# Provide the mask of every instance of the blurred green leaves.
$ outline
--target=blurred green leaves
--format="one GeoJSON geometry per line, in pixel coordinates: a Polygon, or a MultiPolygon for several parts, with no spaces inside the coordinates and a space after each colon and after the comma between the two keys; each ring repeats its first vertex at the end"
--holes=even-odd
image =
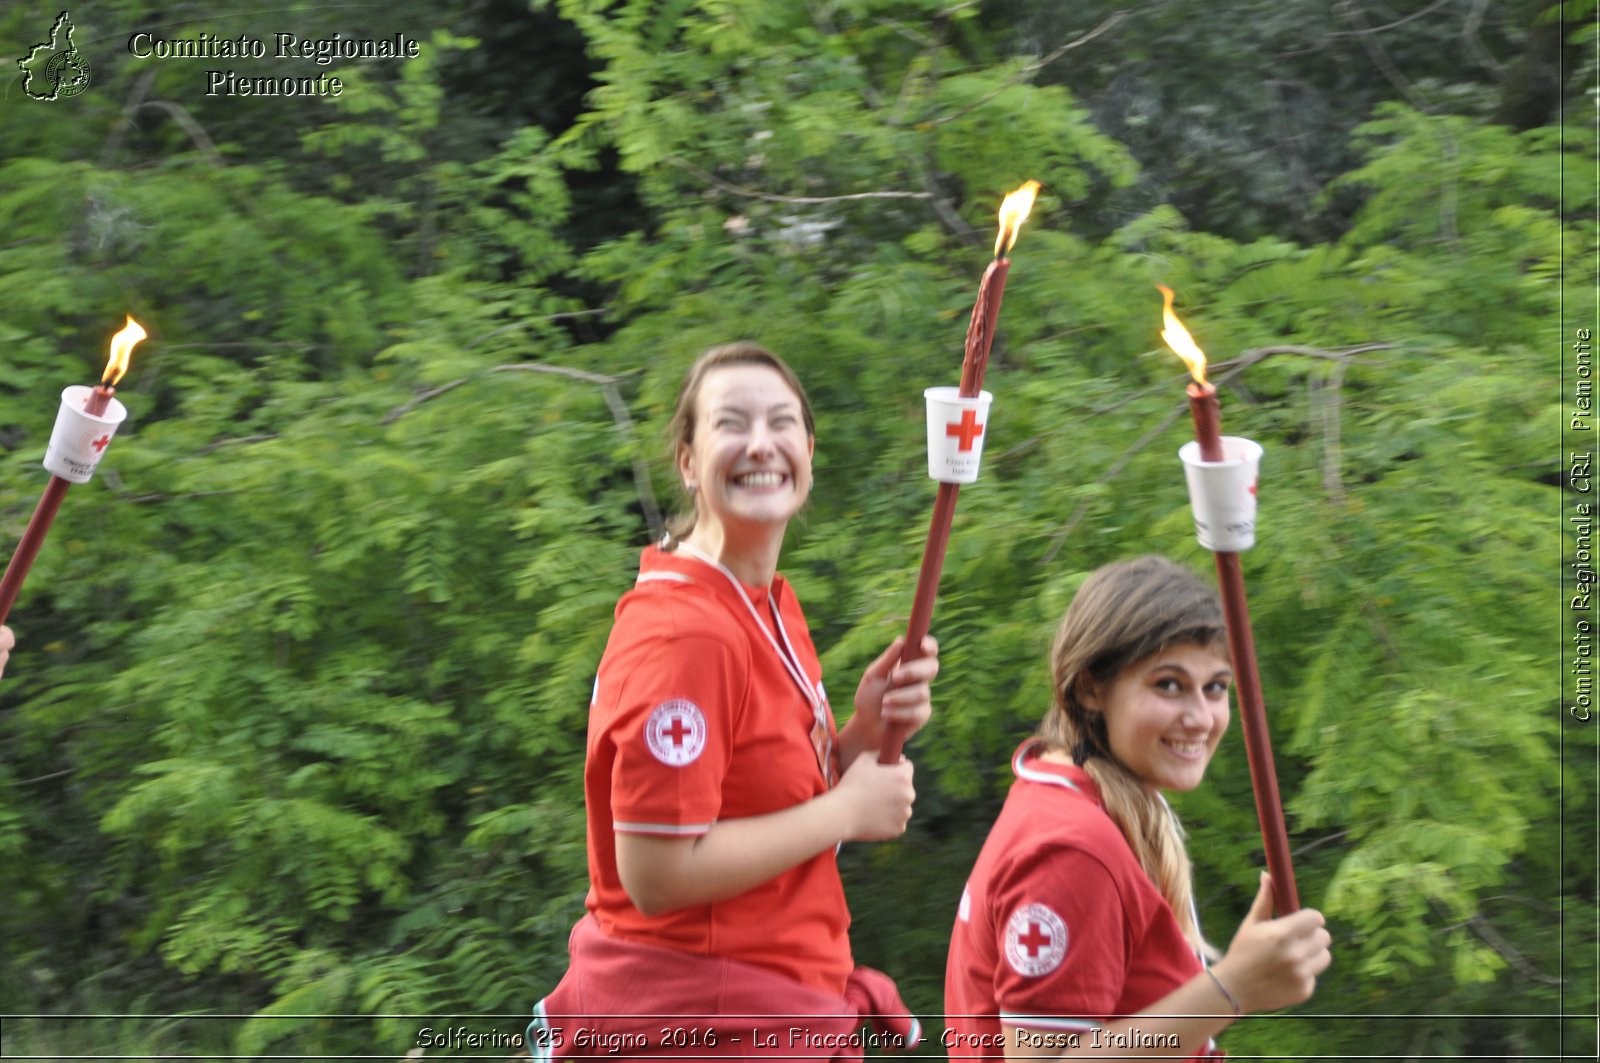
{"type": "MultiPolygon", "coordinates": [[[[216,1053],[408,1048],[402,1014],[522,1012],[557,980],[586,886],[581,776],[589,685],[654,509],[678,499],[660,436],[685,365],[708,344],[754,337],[794,363],[818,410],[817,487],[784,552],[842,711],[859,670],[904,628],[934,489],[924,474],[920,389],[955,380],[968,313],[1003,191],[1032,176],[1046,188],[1018,243],[988,385],[997,397],[983,480],[963,492],[932,630],[942,644],[935,723],[915,742],[920,812],[904,842],[845,850],[859,958],[895,972],[920,1014],[938,1014],[945,936],[964,877],[1007,783],[1006,760],[1048,705],[1047,643],[1074,589],[1100,563],[1151,550],[1210,567],[1194,540],[1175,450],[1187,437],[1180,365],[1160,346],[1157,283],[1169,284],[1220,378],[1226,430],[1263,443],[1261,540],[1244,565],[1303,898],[1328,913],[1338,960],[1304,1017],[1230,1031],[1232,1051],[1318,1056],[1365,1050],[1369,1030],[1317,1014],[1477,1014],[1504,1018],[1401,1024],[1382,1035],[1419,1054],[1545,1050],[1562,952],[1551,913],[1593,911],[1592,838],[1558,850],[1557,717],[1540,693],[1558,606],[1556,396],[1546,349],[1573,259],[1594,254],[1590,191],[1550,195],[1563,165],[1594,166],[1592,138],[1383,106],[1355,138],[1363,163],[1329,190],[1352,210],[1340,234],[1309,246],[1292,218],[1264,238],[1223,237],[1216,216],[1160,204],[1107,219],[1103,207],[1143,179],[1127,149],[968,6],[892,0],[820,4],[558,0],[535,8],[585,41],[565,80],[589,91],[576,119],[551,129],[508,118],[490,43],[505,29],[487,7],[423,42],[427,63],[347,71],[350,91],[288,128],[188,100],[214,152],[146,110],[113,141],[140,71],[109,66],[80,128],[55,141],[53,112],[16,110],[0,170],[1,524],[13,540],[28,516],[59,388],[92,376],[108,324],[129,308],[152,330],[122,393],[132,414],[93,484],[73,489],[11,621],[21,640],[0,690],[0,887],[10,899],[0,943],[6,1011],[185,1010],[256,1011],[216,1053]],[[462,69],[491,82],[480,95],[456,95],[462,69]],[[392,1016],[335,1026],[325,1014],[392,1016]]],[[[1230,735],[1204,787],[1175,801],[1190,828],[1203,918],[1221,941],[1250,901],[1261,856],[1241,742],[1230,735]]],[[[1567,970],[1569,993],[1594,984],[1593,970],[1567,970]]],[[[422,22],[428,5],[398,5],[392,18],[422,22]]]]}

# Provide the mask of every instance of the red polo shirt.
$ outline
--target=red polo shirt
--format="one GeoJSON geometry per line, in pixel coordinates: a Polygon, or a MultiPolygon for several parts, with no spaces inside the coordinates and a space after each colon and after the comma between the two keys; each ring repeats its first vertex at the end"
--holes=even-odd
{"type": "Polygon", "coordinates": [[[650,548],[643,553],[637,585],[622,597],[600,666],[591,706],[585,775],[591,888],[587,903],[604,933],[697,954],[726,957],[771,970],[830,993],[841,994],[853,966],[847,934],[849,918],[835,858],[831,849],[734,898],[648,917],[632,905],[617,873],[614,832],[690,837],[705,834],[716,821],[762,815],[792,807],[826,792],[828,785],[812,736],[818,722],[813,700],[820,702],[830,743],[835,737],[832,715],[822,691],[821,669],[799,604],[781,575],[767,591],[738,587],[727,572],[687,554],[650,548]],[[789,647],[808,692],[786,666],[780,647],[789,647]]]}
{"type": "Polygon", "coordinates": [[[1133,1015],[1156,1002],[1203,970],[1169,905],[1139,864],[1123,835],[1101,806],[1097,784],[1083,770],[1038,759],[1042,746],[1025,742],[1012,761],[1017,779],[974,867],[960,901],[947,961],[945,1045],[950,1057],[1003,1055],[1002,1024],[1021,1027],[1044,1039],[1077,1036],[1082,1045],[1092,1044],[1094,1029],[1112,1017],[1133,1015]]]}

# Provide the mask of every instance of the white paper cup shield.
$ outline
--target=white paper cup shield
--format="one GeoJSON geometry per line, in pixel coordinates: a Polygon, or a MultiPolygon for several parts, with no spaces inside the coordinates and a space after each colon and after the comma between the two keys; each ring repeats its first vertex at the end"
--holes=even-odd
{"type": "Polygon", "coordinates": [[[987,434],[988,412],[993,396],[984,390],[976,397],[962,397],[956,387],[933,387],[925,390],[926,403],[929,474],[932,479],[948,483],[971,483],[977,481],[983,444],[987,434]]]}
{"type": "Polygon", "coordinates": [[[1257,502],[1256,491],[1263,448],[1254,441],[1240,437],[1223,436],[1221,440],[1225,460],[1213,463],[1201,461],[1199,443],[1192,440],[1180,448],[1179,456],[1183,460],[1198,540],[1204,548],[1217,552],[1240,552],[1254,546],[1257,502]]]}
{"type": "Polygon", "coordinates": [[[90,480],[113,435],[127,415],[126,408],[114,398],[110,400],[104,415],[92,415],[85,411],[84,404],[94,389],[86,386],[77,385],[66,388],[62,393],[58,414],[43,464],[50,473],[74,484],[83,484],[90,480]]]}

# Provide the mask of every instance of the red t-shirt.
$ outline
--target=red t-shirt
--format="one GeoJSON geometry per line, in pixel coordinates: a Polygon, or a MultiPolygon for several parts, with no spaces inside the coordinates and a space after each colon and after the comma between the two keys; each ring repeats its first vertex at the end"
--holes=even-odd
{"type": "Polygon", "coordinates": [[[692,837],[706,833],[715,822],[781,811],[827,792],[836,732],[822,686],[821,669],[800,605],[780,575],[767,592],[739,586],[727,571],[683,552],[645,549],[636,586],[621,599],[597,676],[590,716],[585,775],[591,889],[586,903],[605,933],[697,954],[720,956],[763,967],[832,994],[841,993],[854,966],[847,935],[849,916],[832,848],[734,898],[648,917],[634,906],[619,882],[613,832],[692,837]]]}
{"type": "Polygon", "coordinates": [[[1059,1048],[1100,1043],[1096,1029],[1113,1017],[1135,1015],[1202,971],[1201,962],[1169,906],[1139,864],[1123,835],[1101,806],[1098,786],[1083,769],[1039,760],[1040,744],[1024,743],[1012,762],[1017,778],[977,860],[961,898],[947,961],[945,1045],[950,1057],[1004,1055],[1002,1024],[1024,1028],[1032,1037],[1059,1048]]]}

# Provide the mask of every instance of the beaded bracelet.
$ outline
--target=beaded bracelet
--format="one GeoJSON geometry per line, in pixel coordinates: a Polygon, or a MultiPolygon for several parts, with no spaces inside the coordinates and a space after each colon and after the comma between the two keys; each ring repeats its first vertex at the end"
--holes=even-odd
{"type": "Polygon", "coordinates": [[[1210,968],[1206,967],[1204,971],[1208,975],[1231,1007],[1236,1018],[1243,1016],[1243,1011],[1239,1003],[1210,968]]]}

